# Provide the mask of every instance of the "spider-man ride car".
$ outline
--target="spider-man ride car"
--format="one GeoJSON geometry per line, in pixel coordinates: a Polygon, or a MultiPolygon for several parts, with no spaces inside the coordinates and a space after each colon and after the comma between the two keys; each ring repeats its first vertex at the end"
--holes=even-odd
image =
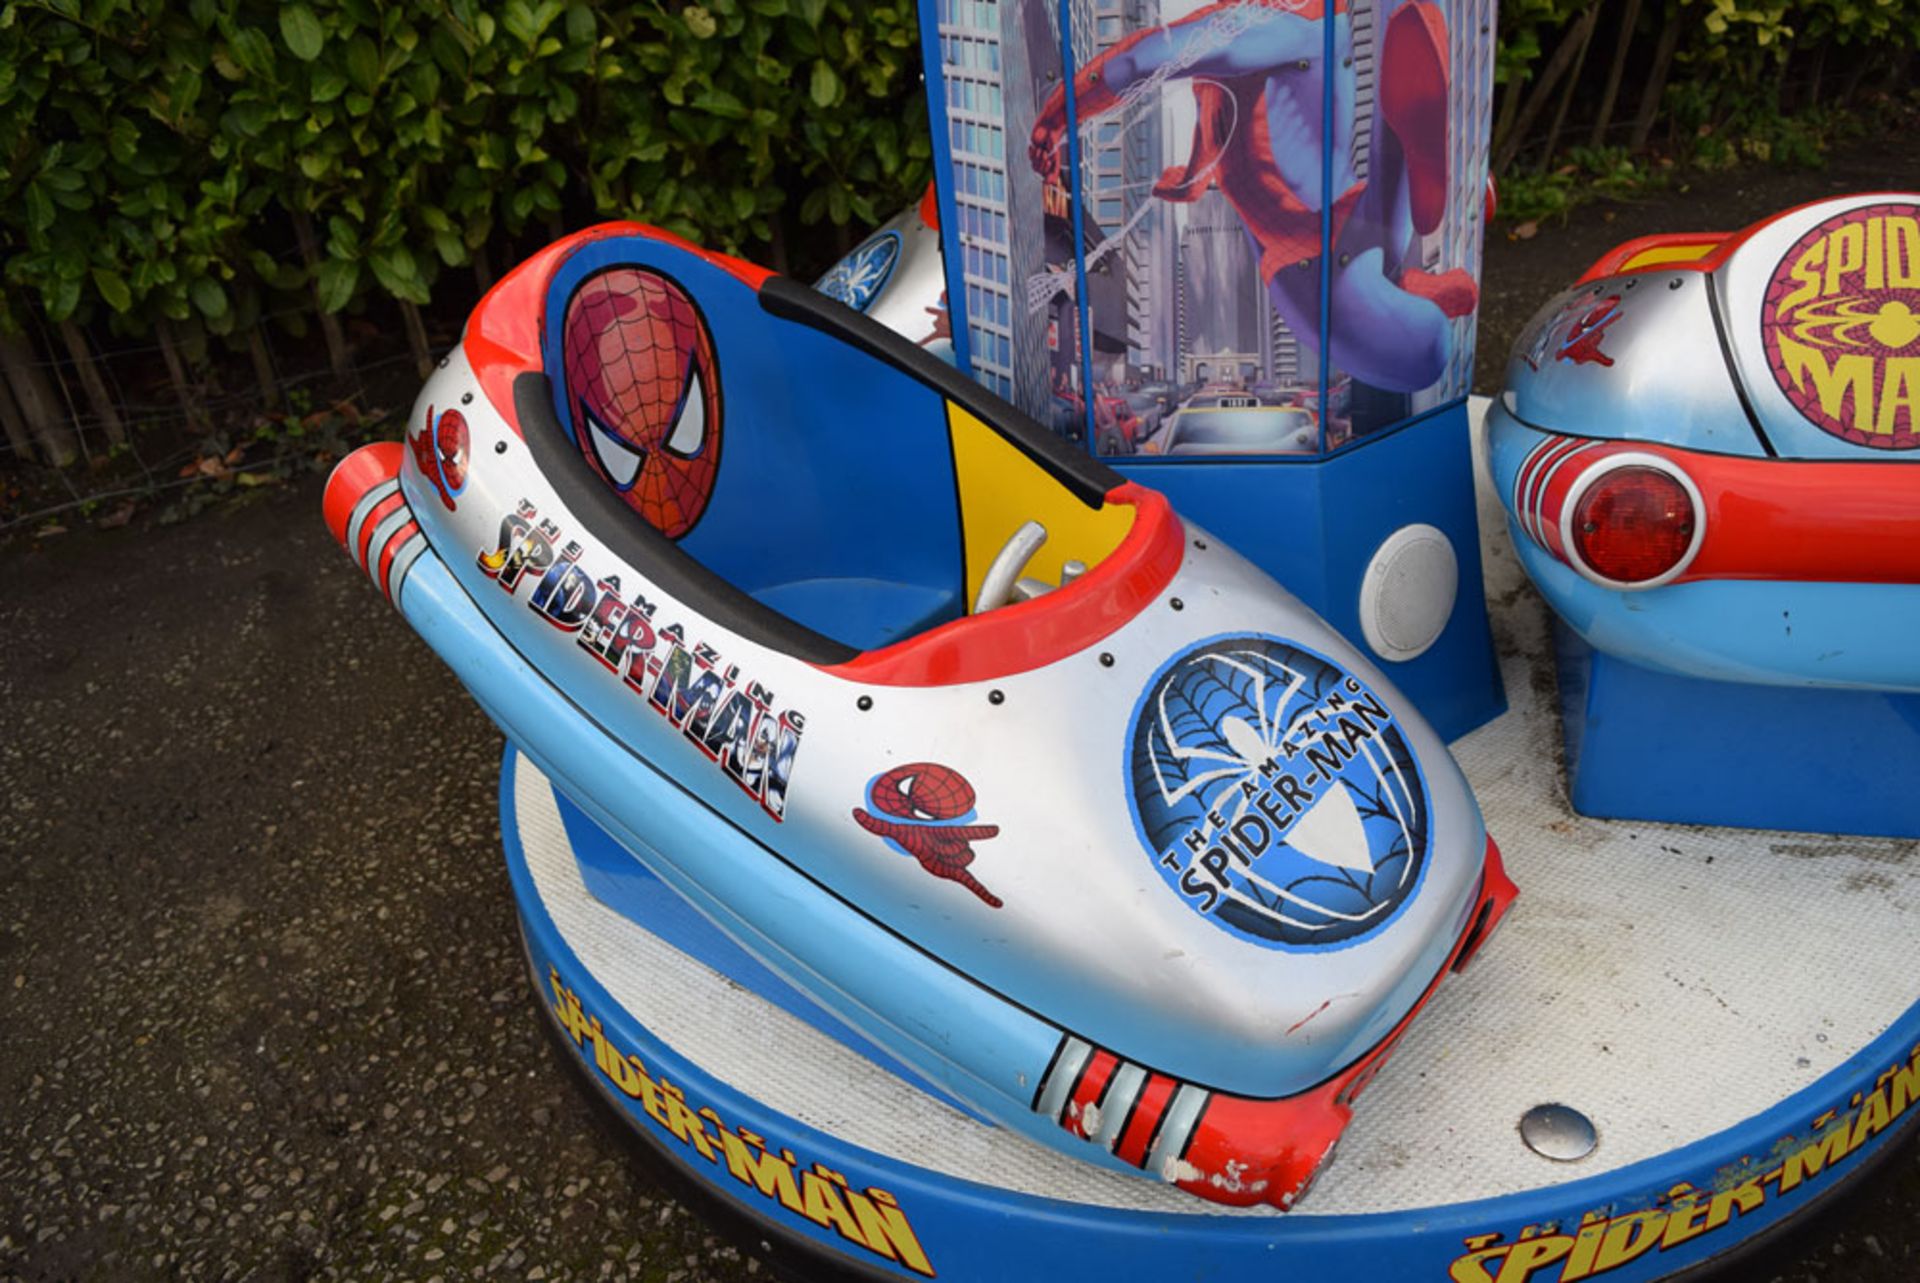
{"type": "Polygon", "coordinates": [[[558,242],[515,270],[488,295],[417,404],[412,432],[430,447],[371,446],[339,465],[324,500],[332,531],[530,761],[640,865],[796,990],[924,1080],[1000,1125],[1117,1172],[1148,1175],[1217,1202],[1291,1207],[1331,1149],[1359,1095],[1438,981],[1477,950],[1514,894],[1464,779],[1442,743],[1365,657],[1259,571],[1176,516],[1161,495],[1117,476],[885,327],[805,287],[636,224],[608,224],[558,242]]]}
{"type": "Polygon", "coordinates": [[[1911,641],[1920,627],[1920,195],[1883,193],[1826,200],[1777,215],[1734,235],[1656,235],[1613,250],[1538,315],[1520,339],[1489,421],[1492,471],[1524,566],[1566,624],[1594,649],[1662,673],[1727,682],[1920,692],[1920,664],[1911,641]]]}

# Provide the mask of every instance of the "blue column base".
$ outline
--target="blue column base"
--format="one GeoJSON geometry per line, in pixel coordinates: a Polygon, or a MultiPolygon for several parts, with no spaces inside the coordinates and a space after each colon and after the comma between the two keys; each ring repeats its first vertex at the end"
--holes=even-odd
{"type": "Polygon", "coordinates": [[[1484,600],[1468,416],[1463,401],[1335,454],[1319,458],[1193,459],[1136,456],[1108,460],[1121,474],[1166,493],[1179,511],[1257,564],[1372,658],[1445,739],[1452,740],[1499,715],[1506,707],[1484,600]],[[1359,593],[1368,563],[1390,533],[1412,523],[1427,523],[1446,533],[1459,563],[1458,597],[1445,628],[1430,649],[1408,661],[1387,661],[1368,648],[1359,619],[1359,593]]]}
{"type": "Polygon", "coordinates": [[[1596,650],[1556,619],[1556,650],[1570,797],[1574,809],[1587,816],[1871,836],[1920,837],[1920,695],[1707,681],[1658,673],[1596,650]]]}

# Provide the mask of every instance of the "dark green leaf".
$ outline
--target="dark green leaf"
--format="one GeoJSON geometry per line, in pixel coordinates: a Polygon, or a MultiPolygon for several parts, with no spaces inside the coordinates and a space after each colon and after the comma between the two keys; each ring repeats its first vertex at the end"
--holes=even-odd
{"type": "Polygon", "coordinates": [[[317,58],[324,45],[325,33],[321,24],[310,8],[302,3],[280,9],[279,19],[281,34],[290,52],[300,61],[310,62],[317,58]]]}
{"type": "Polygon", "coordinates": [[[328,259],[320,265],[317,276],[317,295],[321,308],[328,313],[338,312],[349,304],[358,286],[360,270],[358,262],[336,259],[328,259]]]}
{"type": "Polygon", "coordinates": [[[839,78],[831,66],[825,60],[816,60],[813,66],[810,81],[810,95],[815,105],[824,108],[831,107],[841,91],[839,78]]]}
{"type": "Polygon", "coordinates": [[[106,267],[96,267],[90,272],[99,296],[115,311],[123,313],[128,311],[132,304],[131,293],[125,280],[116,272],[106,267]]]}
{"type": "Polygon", "coordinates": [[[192,282],[190,292],[194,304],[205,317],[217,320],[228,312],[229,304],[225,291],[219,282],[208,276],[202,276],[192,282]]]}

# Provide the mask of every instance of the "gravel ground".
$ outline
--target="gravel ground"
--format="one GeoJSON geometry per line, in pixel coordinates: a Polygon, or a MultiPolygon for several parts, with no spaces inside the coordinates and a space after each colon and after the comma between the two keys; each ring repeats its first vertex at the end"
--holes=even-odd
{"type": "MultiPolygon", "coordinates": [[[[739,1280],[766,1273],[685,1212],[605,1135],[550,1054],[529,997],[496,841],[497,735],[442,667],[331,544],[320,525],[316,480],[180,527],[77,534],[0,550],[0,798],[0,1101],[0,1277],[25,1279],[456,1278],[739,1280]]],[[[1887,156],[1863,147],[1823,175],[1747,177],[1634,205],[1586,210],[1567,228],[1490,246],[1483,369],[1491,369],[1534,306],[1609,244],[1642,231],[1737,225],[1768,210],[1843,187],[1890,186],[1887,156]]],[[[1920,1165],[1910,1144],[1871,1187],[1757,1268],[1756,1279],[1902,1281],[1920,1276],[1920,1165]]],[[[1891,178],[1920,188],[1920,171],[1891,178]]]]}

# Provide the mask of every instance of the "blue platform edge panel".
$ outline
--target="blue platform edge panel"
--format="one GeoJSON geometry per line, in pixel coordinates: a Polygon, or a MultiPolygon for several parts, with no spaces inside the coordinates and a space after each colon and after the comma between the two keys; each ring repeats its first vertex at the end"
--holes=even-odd
{"type": "Polygon", "coordinates": [[[500,801],[504,847],[537,1000],[579,1058],[581,1070],[650,1146],[741,1211],[850,1265],[896,1277],[962,1281],[1098,1276],[1116,1278],[1381,1277],[1490,1283],[1496,1276],[1554,1283],[1570,1268],[1617,1283],[1663,1278],[1738,1247],[1840,1187],[1920,1115],[1920,1005],[1903,1012],[1883,1035],[1815,1084],[1736,1127],[1618,1171],[1500,1198],[1413,1211],[1356,1215],[1218,1215],[1196,1200],[1190,1213],[1143,1213],[1010,1192],[939,1174],[918,1154],[889,1155],[857,1147],[767,1107],[727,1084],[728,1066],[692,1064],[616,1003],[557,930],[534,885],[519,838],[513,784],[518,757],[510,747],[503,762],[500,801]],[[1699,1193],[1670,1197],[1683,1182],[1699,1193]]]}
{"type": "Polygon", "coordinates": [[[781,979],[697,911],[595,823],[557,788],[553,796],[585,887],[595,898],[669,945],[807,1023],[944,1104],[991,1126],[990,1122],[926,1080],[781,979]]]}
{"type": "Polygon", "coordinates": [[[1556,618],[1555,643],[1571,802],[1577,811],[1588,816],[1893,837],[1920,837],[1920,789],[1914,782],[1920,764],[1920,694],[1727,682],[1658,672],[1596,649],[1556,618]]]}

